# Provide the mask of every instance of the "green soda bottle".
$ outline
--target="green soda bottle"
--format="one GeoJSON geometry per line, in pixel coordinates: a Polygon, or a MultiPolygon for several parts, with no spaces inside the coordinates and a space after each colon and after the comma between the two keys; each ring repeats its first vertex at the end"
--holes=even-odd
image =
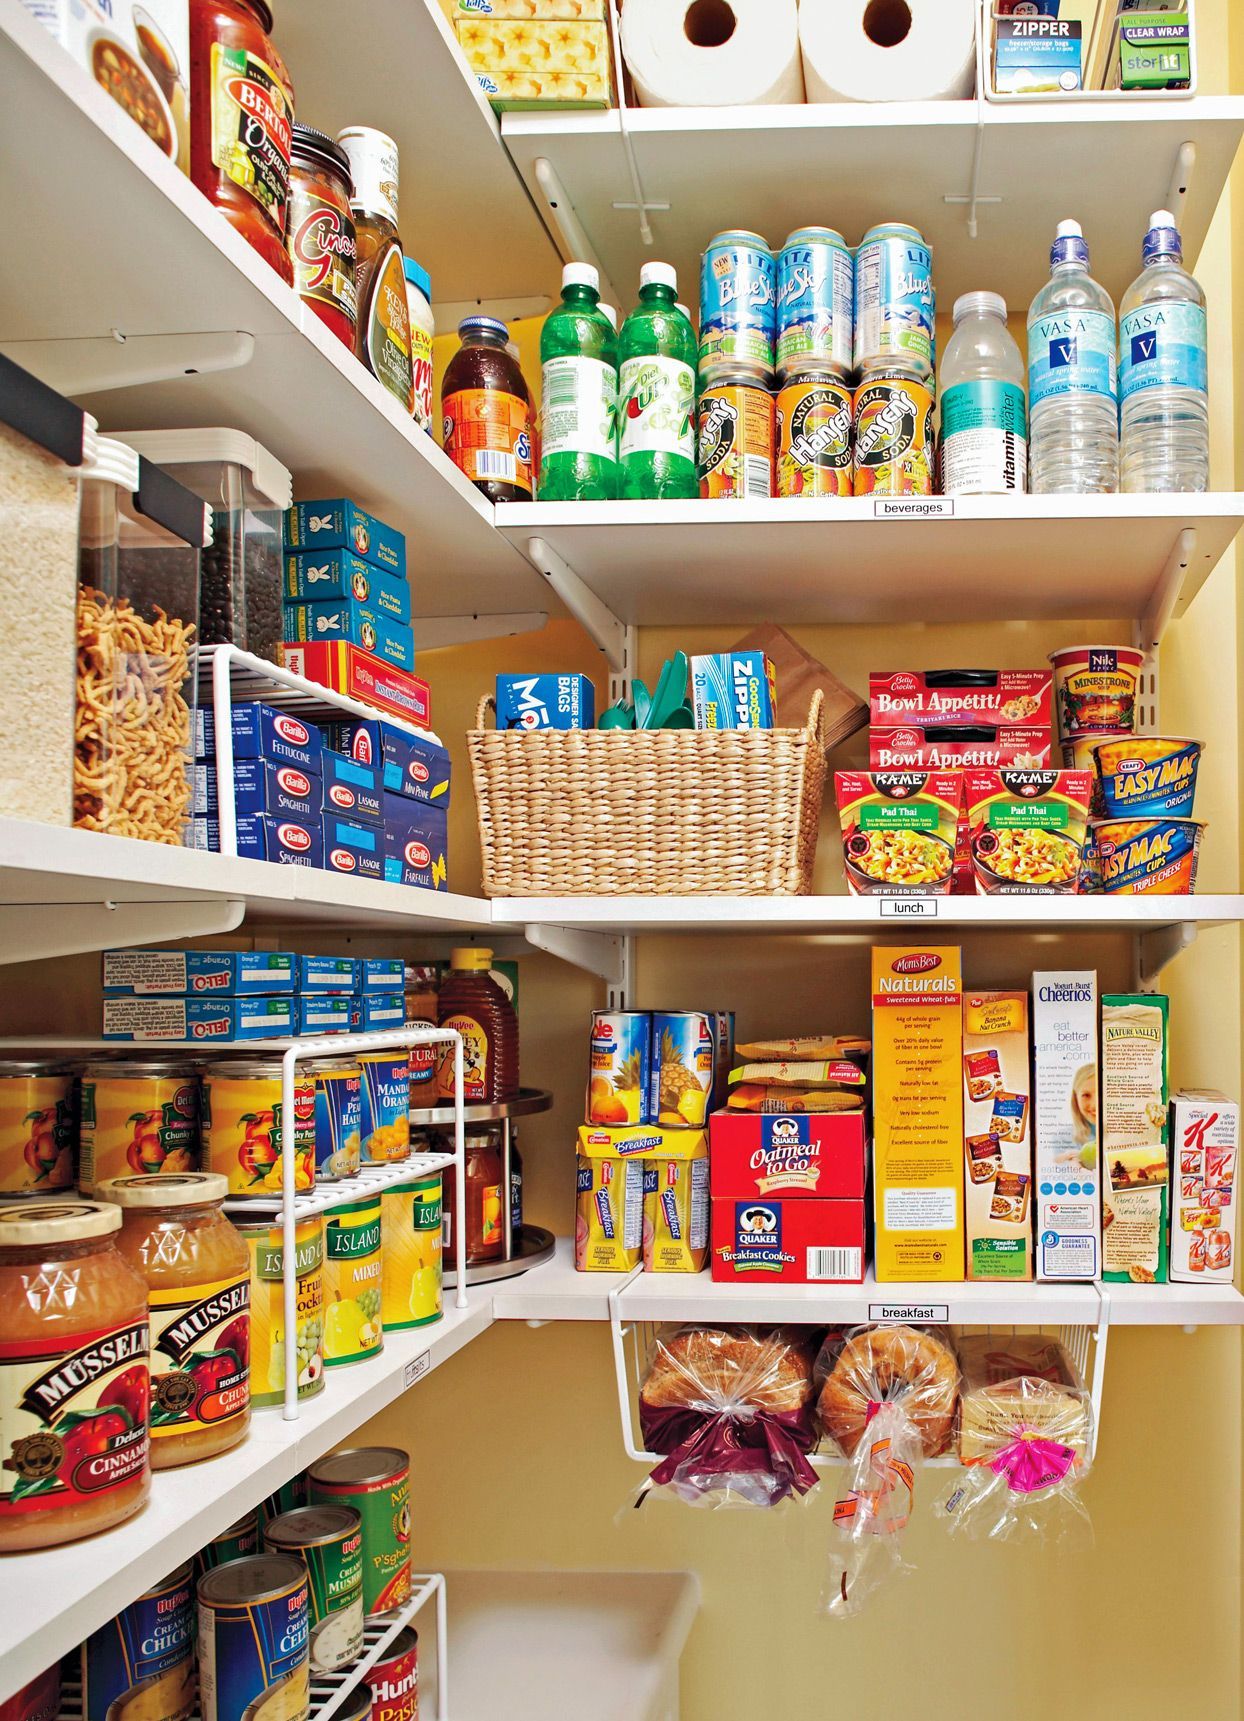
{"type": "Polygon", "coordinates": [[[614,500],[618,493],[616,438],[617,364],[616,334],[599,307],[599,276],[594,266],[572,262],[563,268],[561,303],[546,319],[541,334],[542,387],[540,412],[541,452],[537,486],[537,499],[545,501],[614,500]]]}
{"type": "Polygon", "coordinates": [[[700,496],[695,443],[695,369],[698,348],[690,321],[676,305],[677,282],[673,266],[652,261],[641,268],[639,303],[627,317],[619,336],[619,432],[620,496],[625,499],[694,499],[700,496]]]}

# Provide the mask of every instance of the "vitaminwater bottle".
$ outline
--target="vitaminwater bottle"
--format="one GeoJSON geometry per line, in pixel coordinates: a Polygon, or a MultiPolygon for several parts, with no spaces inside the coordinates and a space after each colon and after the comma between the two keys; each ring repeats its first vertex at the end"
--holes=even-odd
{"type": "Polygon", "coordinates": [[[700,495],[695,445],[695,389],[696,339],[688,318],[676,306],[676,270],[663,262],[650,262],[641,267],[639,303],[626,319],[619,336],[619,496],[629,499],[695,499],[700,495]]]}
{"type": "Polygon", "coordinates": [[[1209,480],[1206,301],[1203,289],[1183,267],[1181,241],[1172,213],[1154,212],[1143,244],[1143,269],[1120,302],[1121,488],[1128,493],[1206,491],[1209,480]]]}
{"type": "Polygon", "coordinates": [[[1106,290],[1088,274],[1089,251],[1077,221],[1060,221],[1051,254],[1051,278],[1033,300],[1028,319],[1029,404],[1029,488],[1034,493],[1111,493],[1118,488],[1118,422],[1116,342],[1113,304],[1106,290]]]}
{"type": "Polygon", "coordinates": [[[999,294],[973,291],[957,298],[953,310],[954,331],[944,354],[941,375],[941,439],[942,489],[946,495],[1025,492],[1027,465],[1025,370],[1022,355],[1006,324],[1006,303],[999,294]]]}
{"type": "Polygon", "coordinates": [[[599,275],[589,264],[571,263],[563,268],[561,303],[546,319],[541,334],[542,388],[540,414],[541,451],[537,490],[538,499],[551,501],[614,500],[617,494],[616,415],[617,381],[615,332],[599,307],[599,275]]]}

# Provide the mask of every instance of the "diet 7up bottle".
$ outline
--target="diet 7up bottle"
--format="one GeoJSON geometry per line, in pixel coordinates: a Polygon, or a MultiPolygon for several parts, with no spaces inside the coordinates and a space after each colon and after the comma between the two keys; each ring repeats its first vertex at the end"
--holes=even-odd
{"type": "Polygon", "coordinates": [[[690,321],[676,303],[676,271],[668,264],[652,261],[641,268],[639,302],[624,322],[619,338],[619,435],[620,479],[619,494],[626,499],[692,499],[700,496],[695,444],[695,382],[696,340],[690,321]]]}
{"type": "Polygon", "coordinates": [[[537,490],[538,499],[551,501],[612,500],[617,496],[616,405],[617,399],[616,332],[599,306],[599,275],[591,264],[569,263],[563,269],[561,302],[548,316],[541,331],[541,451],[537,490]]]}

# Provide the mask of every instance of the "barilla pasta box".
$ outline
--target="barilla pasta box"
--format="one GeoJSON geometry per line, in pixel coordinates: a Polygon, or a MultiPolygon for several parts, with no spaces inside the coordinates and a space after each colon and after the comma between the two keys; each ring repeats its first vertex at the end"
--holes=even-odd
{"type": "Polygon", "coordinates": [[[1093,1280],[1099,1276],[1101,1240],[1101,1191],[1098,1137],[1098,993],[1096,971],[1040,971],[1033,973],[1033,1096],[1036,1269],[1041,1280],[1093,1280]]]}
{"type": "MultiPolygon", "coordinates": [[[[320,780],[297,765],[276,763],[270,760],[237,758],[234,763],[235,809],[236,815],[248,817],[265,814],[273,817],[313,820],[319,816],[322,790],[320,780]]],[[[215,769],[209,766],[195,768],[205,770],[210,778],[211,811],[215,810],[215,769]]]]}
{"type": "Polygon", "coordinates": [[[284,604],[283,609],[283,630],[286,641],[293,643],[339,641],[352,644],[403,670],[413,671],[415,653],[413,633],[410,626],[384,614],[373,606],[331,600],[323,603],[284,604]]]}
{"type": "Polygon", "coordinates": [[[927,729],[948,725],[987,725],[993,728],[1022,727],[1050,730],[1052,715],[1052,672],[1048,669],[1026,670],[968,670],[873,672],[869,678],[870,733],[882,729],[905,728],[927,729]]]}
{"type": "Polygon", "coordinates": [[[698,1138],[693,1151],[644,1161],[642,1251],[645,1272],[699,1273],[706,1263],[709,1237],[709,1172],[707,1143],[703,1131],[682,1131],[698,1138]]]}
{"type": "Polygon", "coordinates": [[[237,852],[239,856],[283,864],[319,867],[323,865],[323,844],[320,822],[273,818],[266,814],[236,819],[237,852]]]}
{"type": "Polygon", "coordinates": [[[875,1271],[878,1282],[956,1281],[964,1277],[961,951],[955,946],[907,945],[872,948],[871,970],[873,1049],[875,1271]]]}
{"type": "Polygon", "coordinates": [[[870,731],[869,768],[874,771],[947,770],[971,766],[996,768],[1006,766],[1049,767],[1053,740],[1049,728],[1019,727],[995,729],[987,725],[949,725],[922,729],[912,727],[870,731]]]}
{"type": "Polygon", "coordinates": [[[772,1284],[861,1283],[864,1275],[865,1211],[863,1200],[758,1198],[740,1199],[713,1197],[710,1202],[710,1243],[711,1277],[716,1282],[772,1284]]]}
{"type": "Polygon", "coordinates": [[[1102,1279],[1107,1282],[1158,1283],[1167,1281],[1170,1166],[1168,1058],[1168,998],[1154,994],[1103,994],[1101,1001],[1101,1049],[1100,1128],[1102,1183],[1102,1279]]]}
{"type": "Polygon", "coordinates": [[[385,875],[383,833],[379,825],[363,823],[326,811],[322,816],[323,869],[365,878],[382,879],[385,875]]]}
{"type": "Polygon", "coordinates": [[[1240,1135],[1240,1107],[1220,1093],[1208,1090],[1183,1090],[1172,1096],[1170,1126],[1173,1153],[1169,1275],[1172,1281],[1195,1283],[1232,1283],[1238,1235],[1237,1171],[1240,1135]]]}
{"type": "Polygon", "coordinates": [[[329,726],[330,744],[360,762],[379,769],[385,791],[413,799],[448,805],[450,797],[451,763],[448,751],[435,736],[415,733],[375,720],[355,720],[329,726]]]}
{"type": "Polygon", "coordinates": [[[380,992],[371,994],[364,993],[351,998],[351,1021],[352,1031],[373,1031],[404,1026],[406,1022],[404,994],[391,992],[380,992]]]}
{"type": "Polygon", "coordinates": [[[406,580],[367,563],[348,551],[340,550],[287,555],[284,560],[283,597],[287,603],[332,600],[370,606],[402,623],[409,623],[411,618],[410,588],[406,580]]]}
{"type": "Polygon", "coordinates": [[[344,640],[322,640],[315,643],[283,643],[280,657],[285,668],[333,691],[342,693],[421,728],[431,727],[430,689],[425,681],[344,640]]]}
{"type": "Polygon", "coordinates": [[[424,889],[447,890],[447,811],[442,805],[431,805],[387,793],[383,797],[384,807],[383,830],[384,876],[388,881],[424,889]]]}
{"type": "Polygon", "coordinates": [[[1032,1116],[1028,994],[1024,991],[983,991],[967,989],[963,998],[963,1081],[966,1275],[969,1280],[1030,1280],[1032,1276],[1032,1116]]]}
{"type": "Polygon", "coordinates": [[[131,1042],[178,1041],[242,1041],[289,1037],[294,1031],[294,996],[229,997],[149,997],[105,998],[103,1006],[103,1039],[131,1042]]]}
{"type": "Polygon", "coordinates": [[[298,503],[286,511],[284,523],[284,545],[287,552],[297,552],[345,549],[377,567],[406,579],[406,545],[404,533],[375,519],[347,498],[298,503]]]}
{"type": "Polygon", "coordinates": [[[731,652],[693,657],[690,661],[691,694],[695,728],[703,730],[771,729],[774,725],[777,700],[775,673],[771,661],[762,652],[731,652]]]}
{"type": "Polygon", "coordinates": [[[294,1001],[294,1032],[298,1035],[315,1035],[348,1032],[352,1029],[352,1000],[349,994],[313,995],[297,997],[294,1001]]]}
{"type": "Polygon", "coordinates": [[[849,1199],[863,1201],[865,1193],[865,1130],[863,1113],[815,1114],[749,1114],[718,1111],[709,1119],[710,1187],[714,1198],[849,1199]]]}
{"type": "Polygon", "coordinates": [[[563,730],[593,728],[595,721],[595,691],[592,683],[579,674],[542,674],[526,675],[502,674],[496,680],[496,723],[499,730],[522,729],[556,729],[563,730]]]}
{"type": "Polygon", "coordinates": [[[336,812],[357,822],[378,825],[382,823],[382,795],[378,770],[373,766],[359,762],[345,754],[326,748],[322,756],[322,812],[336,812]]]}
{"type": "MultiPolygon", "coordinates": [[[[310,775],[319,777],[322,740],[320,729],[296,717],[259,702],[250,702],[231,706],[233,752],[235,759],[258,759],[295,766],[310,775]]],[[[213,707],[201,705],[196,712],[196,756],[209,761],[215,758],[215,720],[213,707]]]]}
{"type": "Polygon", "coordinates": [[[581,1271],[627,1272],[639,1264],[642,1258],[644,1162],[640,1159],[590,1158],[580,1153],[577,1157],[575,1247],[575,1267],[581,1271]]]}
{"type": "Polygon", "coordinates": [[[288,952],[201,950],[126,949],[103,953],[102,980],[105,996],[180,996],[210,994],[276,994],[295,991],[296,956],[288,952]]]}
{"type": "Polygon", "coordinates": [[[405,963],[399,958],[363,958],[361,962],[360,989],[364,995],[379,994],[404,993],[405,983],[405,963]]]}
{"type": "Polygon", "coordinates": [[[360,985],[359,962],[355,958],[300,954],[296,959],[297,990],[303,994],[351,993],[357,991],[360,985]]]}

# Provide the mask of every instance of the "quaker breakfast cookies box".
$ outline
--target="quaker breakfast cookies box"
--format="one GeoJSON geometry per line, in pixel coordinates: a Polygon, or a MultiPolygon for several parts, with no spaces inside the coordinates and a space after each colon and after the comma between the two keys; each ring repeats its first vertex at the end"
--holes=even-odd
{"type": "Polygon", "coordinates": [[[1032,1278],[1032,1214],[1031,1083],[1027,992],[1017,991],[967,991],[963,1000],[963,1052],[966,1273],[968,1280],[1028,1280],[1032,1278]]]}

